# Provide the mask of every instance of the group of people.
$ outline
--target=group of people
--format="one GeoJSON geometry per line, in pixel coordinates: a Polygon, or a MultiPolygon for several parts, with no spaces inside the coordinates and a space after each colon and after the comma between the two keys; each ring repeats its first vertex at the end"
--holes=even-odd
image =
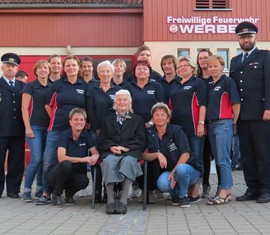
{"type": "Polygon", "coordinates": [[[24,170],[24,142],[26,138],[31,154],[31,160],[26,170],[22,201],[33,202],[32,187],[35,177],[37,183],[35,195],[38,206],[50,203],[54,206],[73,205],[75,193],[87,187],[89,181],[87,177],[87,166],[96,165],[97,177],[95,196],[97,202],[106,201],[106,214],[125,214],[127,210],[129,188],[131,184],[143,188],[141,177],[143,173],[139,162],[141,158],[149,162],[149,191],[157,198],[165,192],[170,192],[172,204],[187,207],[200,200],[201,196],[207,198],[207,205],[220,205],[226,203],[232,199],[231,191],[233,184],[231,160],[231,152],[233,136],[239,135],[244,174],[248,188],[244,195],[236,198],[236,201],[255,200],[259,203],[270,202],[269,148],[268,143],[270,112],[269,82],[270,70],[266,67],[270,61],[270,52],[256,48],[256,34],[259,28],[248,22],[242,22],[235,28],[243,53],[233,58],[231,62],[230,76],[223,75],[224,61],[219,55],[212,55],[209,49],[202,49],[197,55],[197,67],[190,57],[182,56],[177,59],[172,55],[163,56],[160,63],[164,77],[151,68],[151,49],[144,45],[137,50],[137,60],[133,72],[125,79],[126,64],[124,60],[104,61],[97,65],[97,79],[93,76],[94,63],[91,57],[78,58],[71,55],[62,60],[59,55],[53,55],[47,60],[39,60],[34,67],[35,80],[26,84],[15,77],[20,61],[19,56],[13,53],[4,54],[1,58],[3,75],[0,80],[0,195],[2,195],[6,181],[7,197],[18,198],[24,170]],[[212,155],[215,160],[218,174],[218,183],[216,195],[211,198],[209,193],[211,189],[209,181],[210,166],[212,155]],[[4,163],[7,154],[8,168],[5,176],[4,163]],[[119,204],[114,201],[117,192],[120,198],[119,204]],[[200,196],[199,189],[202,184],[203,190],[200,196]],[[62,193],[66,195],[63,203],[62,193]]]}

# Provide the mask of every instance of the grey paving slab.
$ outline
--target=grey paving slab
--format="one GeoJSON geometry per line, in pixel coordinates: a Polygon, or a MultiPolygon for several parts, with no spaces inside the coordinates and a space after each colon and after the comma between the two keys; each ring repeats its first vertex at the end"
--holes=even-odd
{"type": "MultiPolygon", "coordinates": [[[[149,234],[170,235],[179,234],[183,235],[188,234],[196,235],[197,234],[231,234],[270,234],[270,203],[263,204],[259,204],[254,201],[246,202],[236,202],[235,197],[244,193],[246,189],[242,172],[233,172],[234,182],[234,187],[232,191],[233,199],[230,203],[220,206],[206,206],[206,198],[188,208],[182,208],[171,205],[169,200],[165,200],[155,204],[149,204],[146,211],[142,211],[142,205],[135,200],[129,201],[128,213],[125,215],[105,215],[105,204],[96,204],[95,210],[91,209],[90,200],[90,196],[83,199],[76,198],[76,205],[72,207],[54,208],[49,205],[43,206],[36,206],[35,203],[24,203],[22,200],[7,198],[4,193],[0,201],[0,234],[33,234],[37,235],[41,234],[63,234],[67,235],[72,234],[78,235],[91,234],[105,235],[110,234],[130,234],[134,235],[149,234]]],[[[213,189],[210,194],[215,195],[216,181],[217,183],[216,174],[211,174],[211,185],[213,189]]],[[[88,194],[91,195],[91,185],[88,188],[88,194]]]]}

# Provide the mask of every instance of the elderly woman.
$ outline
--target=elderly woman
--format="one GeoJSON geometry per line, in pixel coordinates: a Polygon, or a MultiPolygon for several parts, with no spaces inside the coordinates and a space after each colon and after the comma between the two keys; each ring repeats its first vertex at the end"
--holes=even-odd
{"type": "MultiPolygon", "coordinates": [[[[93,139],[97,142],[98,137],[100,132],[101,124],[104,118],[111,114],[111,111],[113,107],[114,100],[115,94],[120,88],[112,84],[112,80],[114,71],[114,67],[110,61],[106,60],[98,64],[97,69],[97,74],[99,78],[100,82],[93,86],[88,88],[87,93],[87,114],[90,124],[90,133],[93,139]]],[[[102,200],[102,175],[100,167],[97,167],[97,185],[95,195],[95,199],[97,203],[105,202],[107,200],[105,191],[102,200]]]]}
{"type": "Polygon", "coordinates": [[[100,134],[98,148],[99,146],[100,155],[103,160],[101,165],[108,196],[106,211],[107,214],[125,214],[127,211],[127,200],[130,183],[135,180],[138,176],[142,175],[142,171],[138,161],[141,157],[142,152],[144,151],[145,141],[145,132],[143,119],[139,116],[130,112],[131,106],[131,98],[130,93],[126,90],[121,90],[115,93],[114,106],[115,112],[111,115],[105,118],[100,134]],[[118,207],[116,207],[114,200],[114,193],[113,189],[115,183],[119,183],[122,182],[122,193],[118,207]]]}
{"type": "Polygon", "coordinates": [[[188,196],[187,198],[188,187],[197,183],[201,173],[201,169],[190,149],[187,137],[180,126],[169,124],[170,116],[170,111],[167,105],[163,103],[157,103],[152,108],[151,112],[154,125],[153,127],[147,129],[148,149],[149,153],[144,153],[144,159],[145,159],[156,165],[155,180],[160,191],[165,192],[169,192],[172,198],[172,205],[179,205],[182,207],[190,207],[190,202],[188,196]]]}
{"type": "Polygon", "coordinates": [[[208,82],[208,102],[206,118],[208,122],[208,134],[213,154],[217,165],[220,171],[220,181],[219,190],[217,196],[207,202],[208,205],[218,205],[227,203],[231,196],[231,188],[233,183],[232,176],[230,159],[230,155],[233,133],[233,127],[236,123],[240,112],[240,98],[235,84],[233,80],[222,73],[224,68],[224,61],[221,56],[214,55],[208,58],[208,69],[211,75],[208,82]]]}
{"type": "MultiPolygon", "coordinates": [[[[194,75],[196,67],[195,63],[190,59],[192,58],[184,56],[178,58],[178,73],[181,77],[179,81],[175,82],[171,88],[170,97],[170,103],[172,111],[172,116],[171,123],[182,126],[183,129],[188,138],[191,149],[195,154],[197,158],[198,163],[200,163],[203,169],[203,151],[205,131],[205,116],[206,112],[207,92],[206,86],[204,82],[199,78],[194,75]]],[[[190,200],[193,200],[193,202],[200,200],[199,193],[199,181],[197,187],[192,190],[191,189],[192,193],[190,193],[190,200]]]]}

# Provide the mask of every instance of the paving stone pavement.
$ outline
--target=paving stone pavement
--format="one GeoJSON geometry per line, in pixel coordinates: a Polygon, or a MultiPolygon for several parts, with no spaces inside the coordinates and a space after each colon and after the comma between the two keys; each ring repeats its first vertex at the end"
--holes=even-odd
{"type": "MultiPolygon", "coordinates": [[[[234,187],[232,191],[233,199],[229,204],[217,206],[206,206],[206,198],[188,208],[181,208],[177,206],[171,206],[169,199],[148,205],[146,212],[142,210],[142,205],[135,200],[129,201],[128,211],[126,215],[105,215],[105,204],[96,204],[95,209],[91,209],[90,200],[90,196],[80,199],[76,196],[76,205],[62,208],[54,208],[49,205],[43,206],[36,206],[35,203],[24,203],[23,200],[7,198],[5,192],[0,200],[0,234],[31,234],[35,235],[44,234],[61,234],[66,235],[73,234],[77,235],[84,234],[97,234],[101,235],[114,234],[121,235],[132,234],[136,235],[147,234],[169,235],[202,234],[208,235],[213,234],[246,234],[270,234],[270,203],[263,204],[259,204],[254,201],[246,202],[236,202],[235,197],[243,194],[246,189],[241,171],[233,171],[234,183],[234,187]]],[[[211,184],[212,188],[216,188],[216,175],[211,173],[211,184]]],[[[216,191],[212,190],[210,194],[214,195],[216,191]]],[[[87,194],[91,193],[89,185],[87,194]]]]}

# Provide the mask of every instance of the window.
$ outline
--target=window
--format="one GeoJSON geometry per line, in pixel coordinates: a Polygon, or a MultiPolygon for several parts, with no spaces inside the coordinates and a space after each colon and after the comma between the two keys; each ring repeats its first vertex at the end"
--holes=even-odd
{"type": "Polygon", "coordinates": [[[190,54],[190,50],[188,49],[178,49],[178,54],[177,52],[178,57],[181,56],[189,56],[190,54]]]}
{"type": "Polygon", "coordinates": [[[229,60],[228,56],[229,52],[228,54],[229,50],[227,49],[217,49],[217,54],[223,58],[224,62],[224,70],[229,70],[228,64],[229,60]]]}
{"type": "Polygon", "coordinates": [[[237,55],[241,54],[242,53],[242,49],[238,48],[237,51],[237,55]]]}
{"type": "Polygon", "coordinates": [[[230,0],[196,0],[196,8],[199,9],[225,9],[229,7],[228,5],[228,1],[230,0]]]}

